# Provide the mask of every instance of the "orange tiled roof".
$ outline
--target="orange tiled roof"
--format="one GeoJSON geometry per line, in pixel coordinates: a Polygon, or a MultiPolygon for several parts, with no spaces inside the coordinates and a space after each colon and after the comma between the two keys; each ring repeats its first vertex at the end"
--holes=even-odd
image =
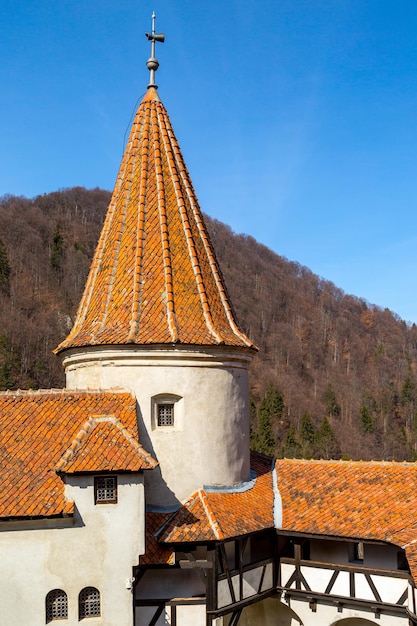
{"type": "Polygon", "coordinates": [[[273,510],[273,495],[271,465],[271,461],[253,453],[251,463],[256,472],[257,478],[252,487],[244,491],[235,491],[231,492],[199,490],[181,508],[164,530],[159,539],[168,543],[194,542],[226,539],[265,529],[274,527],[273,510]]]}
{"type": "Polygon", "coordinates": [[[283,514],[282,529],[294,532],[386,541],[405,548],[413,576],[417,581],[417,464],[389,462],[322,461],[291,460],[284,459],[276,461],[278,487],[282,500],[282,510],[283,514]]]}
{"type": "Polygon", "coordinates": [[[146,469],[154,469],[158,464],[144,449],[119,419],[112,416],[104,416],[102,417],[91,417],[84,423],[67,450],[55,466],[55,470],[67,473],[108,471],[106,472],[129,471],[135,472],[146,469]]]}
{"type": "Polygon", "coordinates": [[[175,560],[175,554],[173,549],[169,546],[159,543],[158,538],[159,532],[172,516],[172,513],[146,512],[145,521],[145,554],[140,557],[140,565],[174,564],[175,560]]]}
{"type": "Polygon", "coordinates": [[[154,88],[150,88],[138,109],[118,175],[114,191],[73,328],[57,351],[76,346],[119,344],[173,344],[213,345],[220,344],[254,348],[253,344],[238,328],[212,248],[193,187],[167,113],[154,88]]]}
{"type": "Polygon", "coordinates": [[[54,470],[64,459],[68,461],[67,471],[98,471],[109,468],[115,454],[115,467],[126,470],[139,467],[141,459],[144,468],[155,463],[144,451],[137,449],[118,426],[101,428],[100,417],[113,416],[126,430],[132,438],[138,440],[135,399],[131,394],[114,391],[102,392],[63,390],[49,390],[32,392],[8,392],[0,394],[0,471],[2,483],[0,494],[0,518],[56,516],[73,512],[73,505],[65,500],[63,482],[54,470]],[[80,441],[80,432],[93,422],[96,426],[80,441]],[[67,449],[72,445],[75,453],[71,459],[67,449]],[[107,439],[98,443],[100,435],[105,435],[107,439]],[[124,468],[123,451],[126,451],[124,468]],[[109,443],[109,451],[104,450],[109,443]]]}

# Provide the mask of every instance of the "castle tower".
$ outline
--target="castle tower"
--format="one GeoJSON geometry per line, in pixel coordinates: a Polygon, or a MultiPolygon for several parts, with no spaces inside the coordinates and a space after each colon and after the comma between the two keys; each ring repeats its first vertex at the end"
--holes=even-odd
{"type": "Polygon", "coordinates": [[[107,214],[72,330],[56,351],[62,354],[67,388],[105,388],[122,387],[134,393],[137,399],[141,442],[160,462],[160,474],[153,473],[146,500],[153,506],[174,506],[204,485],[235,485],[249,478],[249,434],[248,369],[255,347],[238,327],[208,235],[193,187],[167,113],[158,95],[154,79],[158,63],[154,54],[155,41],[163,41],[163,35],[155,34],[153,21],[151,58],[147,62],[151,77],[147,92],[136,113],[107,214]]]}

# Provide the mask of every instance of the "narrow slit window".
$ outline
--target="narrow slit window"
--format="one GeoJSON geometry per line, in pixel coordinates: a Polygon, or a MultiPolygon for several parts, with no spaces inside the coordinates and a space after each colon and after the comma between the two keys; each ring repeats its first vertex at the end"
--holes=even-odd
{"type": "Polygon", "coordinates": [[[356,542],[352,544],[350,544],[349,549],[349,558],[350,562],[363,563],[364,559],[364,544],[361,540],[360,542],[356,542]]]}
{"type": "Polygon", "coordinates": [[[358,542],[356,543],[355,544],[355,560],[361,562],[364,560],[364,543],[362,542],[358,542]]]}
{"type": "Polygon", "coordinates": [[[173,426],[174,424],[174,403],[162,403],[157,405],[157,421],[158,427],[173,426]]]}
{"type": "Polygon", "coordinates": [[[117,503],[117,476],[100,476],[94,478],[95,490],[95,504],[106,503],[117,503]]]}

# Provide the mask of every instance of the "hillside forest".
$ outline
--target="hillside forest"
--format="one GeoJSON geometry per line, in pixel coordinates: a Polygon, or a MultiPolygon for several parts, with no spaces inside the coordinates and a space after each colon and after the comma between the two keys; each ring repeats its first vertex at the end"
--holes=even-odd
{"type": "MultiPolygon", "coordinates": [[[[253,447],[265,453],[288,457],[417,460],[417,327],[408,325],[395,314],[342,291],[332,283],[316,275],[307,268],[276,254],[249,236],[234,234],[228,226],[207,217],[207,223],[228,290],[242,328],[260,349],[251,366],[251,439],[253,447]]],[[[103,190],[76,187],[32,198],[4,196],[0,200],[0,389],[64,387],[64,375],[60,360],[51,352],[66,335],[71,327],[111,193],[103,190]]]]}

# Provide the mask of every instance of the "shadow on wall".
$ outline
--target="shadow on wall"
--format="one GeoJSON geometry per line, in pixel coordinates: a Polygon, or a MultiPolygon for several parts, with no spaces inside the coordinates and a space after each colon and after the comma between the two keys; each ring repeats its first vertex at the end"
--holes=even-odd
{"type": "MultiPolygon", "coordinates": [[[[145,472],[145,489],[147,497],[147,505],[152,509],[152,499],[153,489],[157,488],[159,494],[162,491],[164,495],[163,499],[169,509],[176,510],[180,508],[181,503],[176,497],[165,481],[162,476],[160,466],[156,468],[145,472]]],[[[156,453],[149,434],[145,425],[139,403],[136,400],[136,408],[139,442],[144,448],[154,459],[158,461],[156,453]]],[[[159,495],[159,500],[162,498],[159,495]]]]}
{"type": "Polygon", "coordinates": [[[345,619],[340,619],[335,622],[333,622],[332,626],[374,626],[379,622],[372,622],[368,619],[364,619],[360,617],[348,617],[345,619]]]}
{"type": "MultiPolygon", "coordinates": [[[[242,612],[239,622],[239,626],[258,626],[262,623],[262,626],[293,626],[303,626],[303,623],[296,613],[286,605],[280,602],[280,598],[268,598],[249,607],[245,608],[242,612]]],[[[229,625],[229,620],[224,619],[225,626],[229,625]]]]}

